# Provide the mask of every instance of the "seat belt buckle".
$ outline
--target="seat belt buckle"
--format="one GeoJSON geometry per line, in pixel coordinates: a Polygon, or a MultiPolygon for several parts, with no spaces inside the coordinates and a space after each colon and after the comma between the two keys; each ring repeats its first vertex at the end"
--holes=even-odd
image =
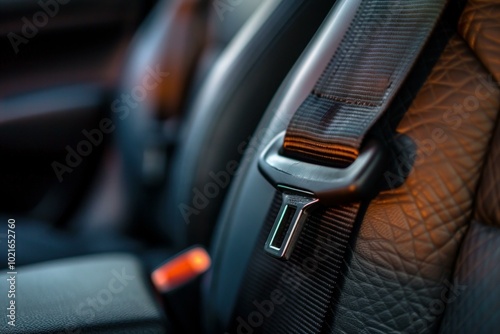
{"type": "Polygon", "coordinates": [[[282,193],[282,204],[264,247],[265,251],[272,256],[284,260],[289,260],[308,215],[319,205],[330,206],[367,199],[376,194],[377,187],[386,165],[386,153],[381,144],[374,139],[368,139],[354,162],[346,168],[337,168],[314,164],[289,158],[280,154],[285,134],[284,131],[274,138],[261,155],[258,164],[259,170],[268,181],[278,190],[282,193]]]}

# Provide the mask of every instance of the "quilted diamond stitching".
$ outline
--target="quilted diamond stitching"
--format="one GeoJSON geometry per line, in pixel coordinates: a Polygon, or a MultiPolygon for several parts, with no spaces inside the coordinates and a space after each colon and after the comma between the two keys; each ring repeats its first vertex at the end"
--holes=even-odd
{"type": "Polygon", "coordinates": [[[477,87],[483,84],[482,78],[487,77],[488,72],[459,35],[451,39],[432,72],[397,129],[417,142],[418,157],[406,183],[402,187],[382,193],[374,200],[365,217],[358,239],[350,268],[345,277],[344,287],[340,297],[334,331],[349,332],[363,331],[371,333],[403,332],[416,333],[437,330],[438,319],[443,315],[445,309],[435,310],[450,277],[458,250],[472,213],[474,193],[476,189],[499,106],[500,92],[496,87],[490,97],[479,99],[477,108],[465,113],[452,110],[455,105],[464,105],[469,96],[474,96],[477,87]]]}
{"type": "Polygon", "coordinates": [[[498,1],[486,0],[469,0],[459,23],[459,32],[464,38],[480,59],[494,76],[496,81],[500,81],[500,56],[499,52],[500,38],[500,4],[498,1]]]}

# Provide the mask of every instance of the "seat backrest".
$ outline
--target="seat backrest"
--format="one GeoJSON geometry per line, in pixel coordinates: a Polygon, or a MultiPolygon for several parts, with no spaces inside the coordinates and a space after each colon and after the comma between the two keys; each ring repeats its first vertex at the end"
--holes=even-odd
{"type": "Polygon", "coordinates": [[[253,1],[244,1],[227,5],[225,1],[197,0],[159,0],[137,32],[130,46],[128,58],[124,68],[117,100],[111,106],[113,114],[116,118],[118,127],[117,136],[118,145],[122,156],[127,214],[131,222],[145,221],[152,225],[157,223],[155,205],[160,194],[163,189],[169,163],[167,159],[171,149],[175,146],[179,120],[184,116],[189,98],[195,96],[195,92],[206,75],[206,69],[212,66],[220,54],[241,27],[261,4],[261,0],[253,1]]]}
{"type": "MultiPolygon", "coordinates": [[[[415,144],[414,159],[399,161],[400,167],[408,172],[402,185],[394,189],[383,190],[370,202],[348,256],[342,282],[337,286],[333,312],[328,319],[318,316],[325,324],[324,333],[391,332],[494,332],[499,327],[498,288],[494,285],[500,278],[496,263],[500,257],[499,234],[500,213],[498,205],[500,186],[498,162],[500,132],[498,128],[500,60],[500,6],[493,0],[468,0],[465,5],[459,1],[450,2],[437,28],[391,107],[404,110],[396,132],[410,139],[415,144]]],[[[310,93],[356,14],[355,1],[339,1],[327,18],[321,30],[282,86],[268,109],[253,138],[237,178],[232,186],[219,221],[212,250],[213,268],[207,278],[205,294],[206,324],[208,332],[221,332],[236,321],[243,323],[242,332],[262,332],[264,327],[275,320],[266,302],[276,297],[269,294],[264,300],[253,299],[254,312],[237,314],[240,289],[248,296],[257,298],[264,288],[263,284],[243,285],[249,264],[256,252],[264,252],[264,241],[259,236],[269,211],[278,213],[272,205],[276,191],[260,173],[257,162],[259,156],[273,137],[285,130],[292,116],[310,93]]],[[[321,274],[304,266],[297,266],[286,284],[304,287],[321,274]]],[[[261,282],[278,282],[281,278],[268,276],[271,271],[260,268],[261,282]]],[[[405,6],[398,1],[385,1],[388,5],[405,6]]],[[[310,315],[309,310],[303,309],[305,319],[310,315]]],[[[280,308],[280,302],[275,302],[272,309],[280,308]]],[[[286,324],[273,324],[283,329],[286,324]]],[[[299,309],[305,305],[295,304],[299,309]]]]}
{"type": "MultiPolygon", "coordinates": [[[[155,216],[145,220],[160,226],[164,232],[163,236],[179,249],[195,243],[208,244],[225,193],[249,140],[263,112],[285,76],[308,43],[335,0],[316,2],[303,0],[295,1],[269,0],[259,5],[260,1],[209,1],[207,28],[209,32],[200,52],[190,87],[183,95],[186,107],[182,114],[179,134],[176,138],[175,152],[169,157],[167,173],[165,168],[160,168],[168,177],[165,184],[155,188],[142,186],[145,163],[149,155],[148,142],[157,140],[166,132],[174,132],[168,121],[160,124],[152,119],[161,99],[156,92],[140,103],[139,107],[121,122],[118,133],[123,152],[130,202],[148,213],[155,212],[155,216]]],[[[130,73],[124,76],[142,80],[141,74],[137,74],[161,59],[159,55],[164,54],[169,60],[169,43],[163,39],[176,33],[169,31],[158,15],[153,17],[145,32],[154,31],[153,48],[134,47],[130,63],[132,67],[130,73]],[[163,33],[153,30],[154,22],[163,26],[163,33]]],[[[190,3],[172,3],[165,8],[180,7],[179,12],[190,3]]],[[[162,166],[161,160],[153,157],[151,166],[162,166]]],[[[149,44],[138,38],[138,45],[149,44]]],[[[172,82],[178,74],[172,73],[172,82]]],[[[160,144],[160,154],[165,153],[160,144]]],[[[125,82],[135,82],[127,78],[125,82]]],[[[175,21],[169,27],[175,27],[175,21]]]]}
{"type": "Polygon", "coordinates": [[[173,162],[164,203],[165,211],[161,216],[166,217],[163,223],[166,235],[175,236],[173,242],[181,248],[194,243],[208,244],[222,203],[229,185],[239,165],[240,160],[263,113],[282,81],[310,40],[333,4],[333,0],[319,2],[302,0],[296,1],[273,0],[265,2],[247,22],[221,54],[190,103],[179,139],[181,144],[173,157],[173,162]]]}

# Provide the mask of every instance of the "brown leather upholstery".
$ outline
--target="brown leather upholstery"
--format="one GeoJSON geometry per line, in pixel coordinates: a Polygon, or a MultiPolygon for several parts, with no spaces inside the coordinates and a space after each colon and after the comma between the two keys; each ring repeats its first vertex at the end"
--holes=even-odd
{"type": "MultiPolygon", "coordinates": [[[[461,248],[460,255],[457,259],[454,276],[454,285],[462,287],[462,291],[453,302],[448,305],[441,327],[441,333],[492,333],[498,331],[500,319],[499,313],[500,307],[500,268],[498,264],[500,260],[500,166],[500,131],[499,122],[497,116],[495,133],[489,144],[487,157],[482,172],[481,181],[476,192],[474,219],[471,224],[461,248]]],[[[485,87],[491,92],[499,89],[500,69],[500,5],[499,1],[474,0],[469,2],[462,16],[459,29],[472,50],[473,50],[489,72],[490,77],[485,87]]]]}
{"type": "MultiPolygon", "coordinates": [[[[438,330],[446,308],[459,307],[458,311],[447,311],[457,319],[481,306],[480,297],[486,295],[484,291],[474,292],[467,284],[480,289],[483,273],[473,274],[478,268],[477,261],[496,253],[496,262],[486,261],[490,265],[497,265],[500,258],[500,251],[496,250],[492,238],[499,240],[500,230],[479,231],[487,227],[476,226],[467,232],[472,218],[476,215],[477,219],[489,224],[500,224],[499,196],[500,192],[500,132],[493,136],[500,106],[500,89],[491,81],[492,75],[497,81],[500,75],[500,3],[492,1],[470,1],[462,15],[457,34],[452,37],[398,128],[399,132],[413,139],[418,147],[416,160],[405,184],[400,188],[383,192],[371,203],[362,225],[340,299],[334,332],[399,332],[418,333],[438,330]],[[455,281],[452,275],[461,246],[465,247],[460,258],[461,265],[457,271],[455,281]],[[466,298],[468,292],[475,297],[472,302],[470,297],[461,303],[459,298],[466,298]],[[464,236],[468,233],[467,240],[463,246],[464,236]]],[[[448,319],[443,331],[456,332],[464,329],[458,326],[450,326],[448,319]]],[[[499,275],[488,278],[498,282],[499,275]]],[[[474,321],[469,321],[470,329],[474,329],[474,321]]]]}
{"type": "Polygon", "coordinates": [[[479,59],[494,77],[496,81],[500,81],[500,59],[498,56],[498,50],[500,43],[500,2],[492,0],[469,0],[463,13],[459,25],[459,34],[463,37],[479,59]]]}
{"type": "Polygon", "coordinates": [[[492,333],[498,331],[500,303],[500,288],[498,284],[500,280],[500,268],[498,264],[500,260],[500,206],[500,171],[499,167],[500,161],[500,128],[497,120],[497,126],[494,137],[490,143],[491,147],[483,171],[481,183],[477,191],[475,215],[461,248],[460,255],[457,260],[454,278],[454,286],[461,286],[461,292],[448,307],[441,328],[441,333],[492,333]]]}
{"type": "MultiPolygon", "coordinates": [[[[478,181],[493,127],[493,123],[500,105],[500,92],[497,88],[492,95],[485,99],[476,99],[474,95],[477,87],[483,84],[477,76],[484,76],[488,74],[459,37],[455,37],[450,41],[423,87],[399,126],[397,131],[411,137],[418,146],[417,156],[413,169],[404,185],[400,188],[382,193],[373,203],[367,215],[362,234],[367,239],[378,239],[382,237],[390,240],[395,252],[401,256],[404,261],[413,264],[404,270],[405,274],[419,275],[428,279],[439,280],[445,267],[451,268],[464,227],[471,217],[473,205],[473,197],[478,181]],[[468,108],[469,97],[478,102],[476,108],[468,108]],[[463,114],[453,111],[452,106],[463,109],[463,114]]],[[[362,247],[360,253],[370,256],[362,247]]]]}

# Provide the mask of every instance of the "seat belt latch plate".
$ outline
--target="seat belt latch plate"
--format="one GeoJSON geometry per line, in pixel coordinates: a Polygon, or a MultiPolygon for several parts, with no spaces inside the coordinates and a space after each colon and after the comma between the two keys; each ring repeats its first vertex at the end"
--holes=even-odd
{"type": "Polygon", "coordinates": [[[351,203],[370,198],[376,194],[382,173],[386,170],[386,153],[378,141],[372,139],[367,140],[356,160],[346,168],[338,168],[314,164],[296,160],[280,154],[285,132],[282,132],[272,140],[260,157],[258,165],[261,173],[275,188],[282,192],[283,200],[282,205],[265,245],[265,251],[271,255],[283,260],[289,259],[297,241],[308,215],[319,203],[327,207],[339,204],[351,203]]]}
{"type": "Polygon", "coordinates": [[[288,260],[291,255],[292,251],[305,223],[309,211],[319,200],[313,197],[313,194],[286,187],[279,187],[283,190],[282,195],[283,203],[271,230],[265,245],[265,250],[271,255],[278,258],[288,260]]]}

